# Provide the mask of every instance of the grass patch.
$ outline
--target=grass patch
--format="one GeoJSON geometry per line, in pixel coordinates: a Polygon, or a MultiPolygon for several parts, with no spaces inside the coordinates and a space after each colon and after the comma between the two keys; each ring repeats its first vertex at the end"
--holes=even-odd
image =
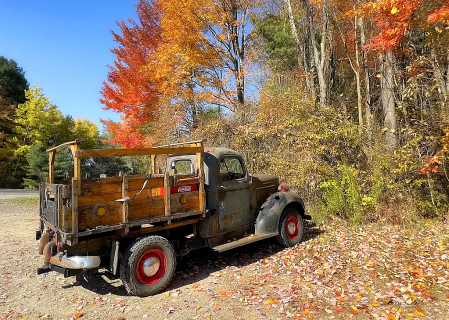
{"type": "Polygon", "coordinates": [[[39,203],[39,198],[37,197],[22,197],[24,198],[20,198],[11,200],[12,205],[13,204],[22,205],[38,205],[39,203]]]}

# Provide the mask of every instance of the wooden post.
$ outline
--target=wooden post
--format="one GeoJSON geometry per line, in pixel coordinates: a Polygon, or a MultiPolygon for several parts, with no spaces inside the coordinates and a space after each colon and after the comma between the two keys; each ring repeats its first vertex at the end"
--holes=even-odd
{"type": "Polygon", "coordinates": [[[197,153],[198,167],[199,172],[198,173],[200,178],[199,185],[199,207],[203,214],[203,217],[205,217],[205,209],[206,203],[204,185],[204,178],[205,180],[204,172],[203,153],[201,152],[202,153],[197,153]]]}
{"type": "MultiPolygon", "coordinates": [[[[122,178],[122,199],[124,199],[128,197],[128,177],[125,173],[122,178]]],[[[122,206],[122,222],[126,224],[128,221],[128,201],[123,201],[122,206]]],[[[127,225],[124,230],[124,235],[128,234],[129,230],[129,228],[127,225]]]]}
{"type": "Polygon", "coordinates": [[[55,160],[56,150],[51,150],[53,151],[49,152],[49,178],[48,182],[53,184],[54,182],[54,164],[55,160]]]}
{"type": "Polygon", "coordinates": [[[77,234],[78,232],[78,194],[79,190],[77,190],[78,188],[78,183],[77,179],[73,178],[72,179],[72,228],[72,232],[74,235],[72,238],[71,246],[72,244],[72,246],[77,244],[78,240],[77,234]]]}
{"type": "Polygon", "coordinates": [[[152,153],[151,158],[151,163],[150,174],[155,174],[155,163],[156,155],[153,155],[152,153]]]}
{"type": "MultiPolygon", "coordinates": [[[[167,171],[165,172],[164,181],[164,194],[165,212],[165,216],[169,216],[170,214],[170,193],[169,176],[169,172],[167,171]]],[[[170,224],[171,222],[172,221],[167,221],[167,224],[170,224]]]]}
{"type": "Polygon", "coordinates": [[[78,196],[81,195],[81,173],[80,154],[80,149],[78,143],[74,142],[76,143],[70,146],[72,153],[74,161],[74,177],[77,181],[77,186],[78,196]]]}

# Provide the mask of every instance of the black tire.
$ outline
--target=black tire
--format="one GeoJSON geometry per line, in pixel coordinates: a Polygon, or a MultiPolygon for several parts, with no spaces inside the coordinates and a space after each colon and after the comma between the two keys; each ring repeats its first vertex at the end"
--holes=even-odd
{"type": "Polygon", "coordinates": [[[174,248],[168,240],[160,236],[150,235],[136,240],[127,249],[120,265],[120,277],[128,293],[142,297],[156,294],[164,290],[171,281],[174,276],[176,267],[176,256],[174,248]],[[156,263],[153,266],[150,262],[156,263]]]}
{"type": "Polygon", "coordinates": [[[285,209],[281,215],[279,223],[279,228],[278,232],[277,241],[281,246],[286,247],[290,247],[294,246],[300,242],[302,238],[303,234],[303,220],[301,215],[296,208],[291,207],[285,209]],[[290,226],[290,229],[287,227],[290,226]],[[294,224],[294,230],[293,226],[294,224]]]}

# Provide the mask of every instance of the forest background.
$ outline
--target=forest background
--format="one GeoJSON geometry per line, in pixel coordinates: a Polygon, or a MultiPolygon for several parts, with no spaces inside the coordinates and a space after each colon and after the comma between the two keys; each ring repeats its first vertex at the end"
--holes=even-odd
{"type": "MultiPolygon", "coordinates": [[[[338,216],[355,222],[384,220],[395,223],[413,222],[425,218],[446,218],[449,211],[448,145],[449,141],[449,1],[415,0],[340,1],[336,0],[185,0],[140,0],[136,5],[138,19],[118,22],[121,32],[112,34],[118,46],[111,49],[116,58],[103,85],[101,101],[105,108],[121,114],[121,122],[103,121],[105,132],[100,136],[97,126],[87,119],[76,119],[63,115],[38,88],[29,88],[23,70],[12,60],[0,57],[0,187],[34,187],[46,178],[48,163],[45,148],[77,138],[84,139],[84,147],[141,147],[202,139],[210,146],[231,147],[243,153],[250,171],[274,174],[302,196],[315,219],[321,221],[338,216]]],[[[106,159],[102,164],[89,158],[83,165],[83,172],[90,176],[145,169],[146,161],[106,159]]],[[[71,155],[67,151],[57,158],[56,177],[62,179],[70,175],[71,155]]]]}

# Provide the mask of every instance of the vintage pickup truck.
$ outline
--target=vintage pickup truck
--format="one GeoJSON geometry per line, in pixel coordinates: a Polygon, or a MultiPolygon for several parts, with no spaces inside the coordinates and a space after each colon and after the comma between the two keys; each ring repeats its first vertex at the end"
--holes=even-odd
{"type": "Polygon", "coordinates": [[[257,174],[250,175],[241,155],[234,150],[222,148],[204,148],[203,141],[140,149],[80,149],[80,141],[73,141],[48,150],[49,156],[49,176],[46,183],[40,185],[39,227],[35,234],[39,244],[39,253],[44,257],[44,265],[36,272],[40,274],[51,271],[57,271],[68,277],[89,269],[103,268],[114,274],[118,274],[129,293],[141,296],[147,296],[163,291],[175,275],[176,255],[186,255],[190,250],[207,247],[220,252],[274,236],[282,246],[289,247],[300,242],[303,232],[303,219],[311,219],[306,213],[303,202],[298,195],[280,190],[277,176],[257,174]],[[130,156],[146,156],[150,162],[150,173],[143,175],[133,175],[121,174],[115,177],[81,179],[81,159],[97,157],[130,156]],[[71,181],[54,183],[54,164],[56,152],[63,147],[70,147],[74,162],[74,176],[71,181]],[[165,164],[165,168],[156,173],[156,156],[165,164]]]}

